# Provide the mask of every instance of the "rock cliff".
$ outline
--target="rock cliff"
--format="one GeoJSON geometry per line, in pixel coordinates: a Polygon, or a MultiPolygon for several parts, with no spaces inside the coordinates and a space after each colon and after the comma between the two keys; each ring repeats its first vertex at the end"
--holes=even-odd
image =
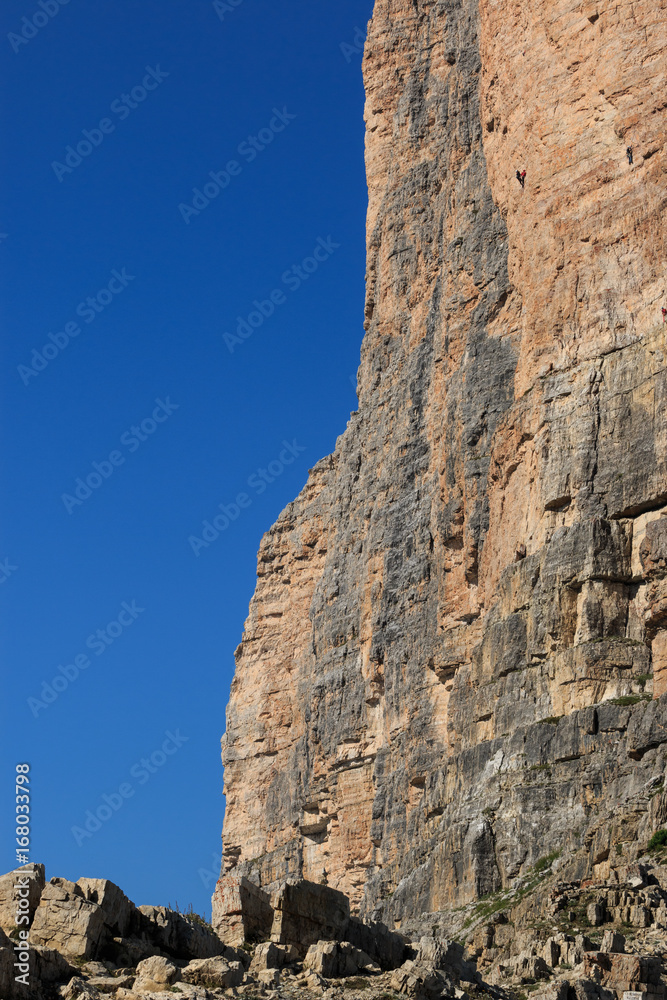
{"type": "Polygon", "coordinates": [[[592,0],[376,0],[364,57],[369,201],[367,291],[358,391],[359,405],[331,455],[316,464],[303,491],[261,541],[257,584],[236,662],[223,746],[225,805],[223,870],[270,891],[289,877],[303,877],[346,892],[360,916],[404,928],[515,884],[545,856],[561,855],[563,878],[598,877],[616,851],[632,860],[667,816],[662,780],[667,753],[667,325],[663,325],[667,218],[667,0],[606,4],[592,0]]]}

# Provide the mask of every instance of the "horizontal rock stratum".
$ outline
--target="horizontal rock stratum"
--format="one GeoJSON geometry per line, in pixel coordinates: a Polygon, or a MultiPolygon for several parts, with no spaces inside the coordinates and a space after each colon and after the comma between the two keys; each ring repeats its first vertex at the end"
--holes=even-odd
{"type": "Polygon", "coordinates": [[[366,327],[358,379],[359,405],[332,454],[315,465],[303,490],[261,541],[257,585],[239,649],[224,735],[224,872],[271,892],[288,877],[303,877],[346,892],[360,915],[402,928],[515,883],[544,857],[561,853],[570,878],[599,874],[617,848],[631,858],[665,820],[667,803],[661,782],[667,751],[667,334],[660,309],[667,304],[666,245],[667,1],[600,4],[590,0],[410,0],[376,0],[364,53],[368,183],[366,327]]]}

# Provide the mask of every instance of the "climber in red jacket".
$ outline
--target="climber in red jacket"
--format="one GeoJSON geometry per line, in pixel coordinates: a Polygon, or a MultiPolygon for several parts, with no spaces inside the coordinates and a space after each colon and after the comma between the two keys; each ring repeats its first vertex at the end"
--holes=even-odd
{"type": "Polygon", "coordinates": [[[516,173],[516,177],[520,184],[523,189],[525,185],[525,181],[526,171],[521,172],[517,169],[516,173]]]}
{"type": "Polygon", "coordinates": [[[663,323],[667,322],[667,308],[663,307],[662,307],[661,311],[662,313],[662,317],[663,323]]]}

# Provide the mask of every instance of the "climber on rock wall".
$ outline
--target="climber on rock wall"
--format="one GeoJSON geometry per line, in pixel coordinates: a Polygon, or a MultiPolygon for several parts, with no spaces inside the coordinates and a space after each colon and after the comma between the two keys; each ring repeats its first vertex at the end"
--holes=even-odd
{"type": "Polygon", "coordinates": [[[667,322],[667,308],[663,306],[661,309],[663,323],[667,322]]]}
{"type": "Polygon", "coordinates": [[[525,178],[526,174],[525,170],[521,172],[517,169],[516,173],[516,177],[520,184],[523,189],[525,182],[525,178]]]}
{"type": "Polygon", "coordinates": [[[628,160],[629,165],[633,165],[633,150],[632,146],[628,146],[626,150],[626,153],[628,160]]]}

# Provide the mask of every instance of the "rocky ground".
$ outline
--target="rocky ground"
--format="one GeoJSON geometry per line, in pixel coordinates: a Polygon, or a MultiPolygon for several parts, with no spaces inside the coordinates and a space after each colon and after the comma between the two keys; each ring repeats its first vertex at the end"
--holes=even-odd
{"type": "Polygon", "coordinates": [[[178,997],[205,1000],[227,996],[390,1000],[404,996],[427,1000],[444,997],[465,1000],[665,1000],[667,948],[667,848],[657,847],[630,862],[619,853],[599,864],[596,878],[572,879],[572,860],[548,856],[511,887],[455,911],[421,915],[420,931],[430,922],[430,934],[405,927],[398,933],[345,916],[340,907],[340,893],[312,883],[293,883],[273,900],[273,940],[243,941],[238,948],[225,943],[203,919],[154,906],[137,907],[108,880],[80,879],[76,884],[56,877],[46,884],[42,865],[31,865],[0,878],[0,998],[35,1000],[89,1000],[178,997]],[[22,887],[29,917],[29,986],[15,982],[13,957],[21,958],[20,928],[16,924],[17,886],[22,887]],[[368,952],[345,939],[346,934],[367,942],[368,952]],[[336,941],[319,938],[325,931],[338,934],[336,941]]]}

